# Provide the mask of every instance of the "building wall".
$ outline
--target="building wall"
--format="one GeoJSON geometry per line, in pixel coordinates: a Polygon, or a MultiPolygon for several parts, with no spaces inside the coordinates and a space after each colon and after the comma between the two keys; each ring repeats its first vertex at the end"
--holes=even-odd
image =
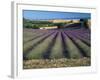
{"type": "Polygon", "coordinates": [[[56,26],[53,26],[49,27],[42,27],[39,29],[56,29],[58,27],[56,26]]]}
{"type": "Polygon", "coordinates": [[[91,29],[91,20],[89,19],[87,24],[88,24],[89,29],[91,29]]]}

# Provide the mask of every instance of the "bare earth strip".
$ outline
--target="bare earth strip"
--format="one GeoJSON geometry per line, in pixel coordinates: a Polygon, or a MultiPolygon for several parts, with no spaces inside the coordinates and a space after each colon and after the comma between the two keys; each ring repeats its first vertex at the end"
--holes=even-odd
{"type": "Polygon", "coordinates": [[[23,63],[23,69],[32,69],[45,68],[55,68],[68,67],[72,67],[85,66],[90,66],[91,65],[91,61],[90,60],[92,59],[88,58],[84,57],[85,58],[77,59],[68,59],[64,58],[60,59],[38,59],[28,60],[24,60],[23,63]]]}

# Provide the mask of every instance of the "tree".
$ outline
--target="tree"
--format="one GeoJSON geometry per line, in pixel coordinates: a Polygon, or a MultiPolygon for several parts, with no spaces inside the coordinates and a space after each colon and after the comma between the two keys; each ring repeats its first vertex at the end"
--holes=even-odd
{"type": "Polygon", "coordinates": [[[88,19],[80,19],[81,27],[88,28],[88,19]]]}

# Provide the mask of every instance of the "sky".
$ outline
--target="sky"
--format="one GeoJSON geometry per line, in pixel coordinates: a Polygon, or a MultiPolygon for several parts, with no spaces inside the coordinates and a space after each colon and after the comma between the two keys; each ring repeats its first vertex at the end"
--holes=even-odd
{"type": "Polygon", "coordinates": [[[90,19],[91,18],[91,14],[89,13],[82,13],[68,12],[60,12],[50,11],[46,11],[32,10],[23,10],[23,18],[33,20],[48,20],[52,19],[50,20],[55,19],[79,19],[84,18],[82,19],[86,18],[84,19],[90,19]]]}

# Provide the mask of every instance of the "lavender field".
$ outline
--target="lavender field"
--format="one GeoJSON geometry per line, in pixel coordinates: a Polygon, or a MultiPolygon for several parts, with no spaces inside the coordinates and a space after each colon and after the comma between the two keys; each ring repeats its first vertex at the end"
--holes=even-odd
{"type": "Polygon", "coordinates": [[[84,66],[90,66],[91,64],[91,43],[90,38],[91,38],[90,34],[90,30],[85,28],[73,29],[32,29],[24,28],[23,33],[23,63],[23,67],[24,69],[39,68],[48,68],[63,67],[67,67],[84,66]]]}

